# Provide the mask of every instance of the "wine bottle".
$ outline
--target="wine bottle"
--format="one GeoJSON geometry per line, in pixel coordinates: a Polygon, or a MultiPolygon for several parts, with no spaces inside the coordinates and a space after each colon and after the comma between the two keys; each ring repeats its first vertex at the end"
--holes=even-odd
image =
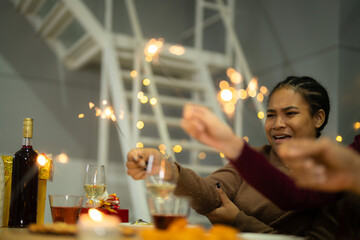
{"type": "Polygon", "coordinates": [[[31,223],[36,223],[37,213],[38,183],[38,166],[36,162],[38,154],[33,150],[31,142],[33,133],[33,119],[29,118],[25,118],[23,124],[23,144],[21,149],[15,153],[13,160],[12,173],[11,198],[9,216],[9,220],[8,227],[25,227],[31,223]]]}

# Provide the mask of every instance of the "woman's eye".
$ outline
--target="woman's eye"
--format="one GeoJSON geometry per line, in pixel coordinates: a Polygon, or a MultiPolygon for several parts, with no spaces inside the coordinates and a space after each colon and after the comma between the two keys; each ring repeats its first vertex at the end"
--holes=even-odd
{"type": "Polygon", "coordinates": [[[273,117],[275,115],[273,114],[267,114],[267,118],[273,117]]]}
{"type": "Polygon", "coordinates": [[[297,114],[297,112],[287,112],[286,115],[291,116],[297,114]]]}

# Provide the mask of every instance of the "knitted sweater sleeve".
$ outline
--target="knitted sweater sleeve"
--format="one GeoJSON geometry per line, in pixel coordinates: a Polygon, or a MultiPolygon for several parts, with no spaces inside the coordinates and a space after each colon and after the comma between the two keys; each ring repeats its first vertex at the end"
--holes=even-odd
{"type": "Polygon", "coordinates": [[[244,180],[245,180],[266,197],[282,209],[286,210],[305,209],[319,207],[336,201],[341,195],[341,193],[327,193],[299,188],[291,178],[277,169],[272,165],[268,161],[264,155],[252,149],[246,144],[245,144],[241,154],[236,160],[230,160],[244,180]]]}
{"type": "Polygon", "coordinates": [[[354,141],[353,143],[348,146],[352,148],[356,151],[359,152],[360,152],[360,135],[356,135],[358,136],[355,136],[354,141]]]}
{"type": "Polygon", "coordinates": [[[204,215],[208,213],[221,206],[221,201],[218,193],[216,190],[216,183],[219,182],[226,193],[228,198],[232,200],[235,196],[242,182],[241,178],[235,169],[230,163],[217,170],[210,175],[206,177],[202,177],[200,176],[190,169],[184,167],[177,163],[176,164],[179,170],[179,176],[175,192],[176,195],[187,196],[191,197],[192,201],[192,208],[200,214],[204,215]]]}
{"type": "Polygon", "coordinates": [[[273,228],[261,221],[252,216],[247,215],[247,214],[242,211],[240,211],[236,216],[232,224],[235,228],[239,229],[241,232],[245,232],[266,233],[271,233],[273,234],[280,233],[279,231],[273,228]]]}

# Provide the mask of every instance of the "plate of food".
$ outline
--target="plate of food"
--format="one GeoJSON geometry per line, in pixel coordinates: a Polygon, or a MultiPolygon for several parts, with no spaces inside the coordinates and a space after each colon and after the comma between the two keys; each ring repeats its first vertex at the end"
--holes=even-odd
{"type": "Polygon", "coordinates": [[[55,222],[57,223],[36,224],[31,224],[29,227],[29,231],[35,233],[53,234],[62,235],[75,235],[77,232],[77,226],[74,224],[70,224],[59,222],[55,222]]]}
{"type": "Polygon", "coordinates": [[[286,235],[275,234],[253,233],[241,233],[237,235],[239,239],[244,240],[304,240],[304,238],[296,236],[286,235]]]}

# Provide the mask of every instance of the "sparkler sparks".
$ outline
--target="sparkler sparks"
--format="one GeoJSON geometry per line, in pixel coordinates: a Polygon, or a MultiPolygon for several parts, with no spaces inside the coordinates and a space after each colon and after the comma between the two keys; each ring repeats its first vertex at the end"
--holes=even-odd
{"type": "Polygon", "coordinates": [[[354,128],[355,130],[359,130],[360,128],[360,122],[355,122],[354,124],[354,128]]]}
{"type": "Polygon", "coordinates": [[[161,38],[157,39],[153,38],[149,40],[149,41],[145,47],[144,52],[145,56],[145,60],[148,62],[150,62],[154,59],[158,59],[158,56],[163,46],[164,41],[165,40],[161,38]]]}

